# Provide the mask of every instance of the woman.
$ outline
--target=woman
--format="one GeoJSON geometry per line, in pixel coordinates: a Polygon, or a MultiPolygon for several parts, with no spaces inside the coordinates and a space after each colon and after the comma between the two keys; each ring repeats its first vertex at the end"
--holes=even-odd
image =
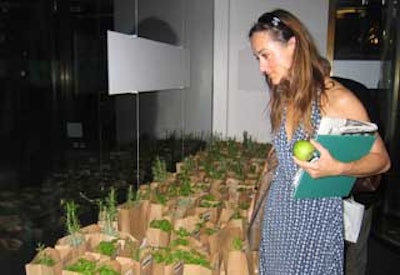
{"type": "Polygon", "coordinates": [[[359,160],[345,164],[333,158],[324,147],[312,140],[313,144],[320,153],[320,159],[313,163],[297,160],[292,155],[292,146],[297,140],[313,138],[322,116],[331,116],[369,121],[368,116],[362,104],[351,92],[328,77],[325,77],[316,47],[307,29],[295,16],[285,10],[276,10],[262,15],[249,31],[249,36],[253,52],[259,62],[260,71],[265,74],[270,90],[270,116],[273,134],[273,141],[279,161],[267,199],[260,250],[260,274],[319,274],[343,274],[343,223],[342,198],[296,199],[292,197],[293,188],[292,184],[294,175],[298,168],[302,166],[313,178],[334,175],[347,175],[361,177],[386,172],[390,167],[390,161],[382,139],[378,136],[369,154],[359,160]]]}

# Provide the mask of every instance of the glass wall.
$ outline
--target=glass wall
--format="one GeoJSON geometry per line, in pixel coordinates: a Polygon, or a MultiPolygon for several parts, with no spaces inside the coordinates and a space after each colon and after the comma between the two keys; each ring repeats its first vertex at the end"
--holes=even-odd
{"type": "Polygon", "coordinates": [[[336,1],[335,26],[335,30],[334,53],[335,60],[378,60],[381,58],[385,33],[384,28],[385,22],[387,15],[387,8],[383,1],[379,0],[369,1],[348,1],[336,1]]]}
{"type": "Polygon", "coordinates": [[[384,139],[392,161],[392,168],[384,174],[382,182],[377,192],[361,194],[360,197],[365,200],[375,202],[375,213],[372,230],[374,236],[396,248],[400,247],[400,209],[399,166],[397,159],[399,150],[398,112],[399,92],[399,79],[400,71],[398,42],[399,32],[398,1],[388,1],[376,0],[370,1],[348,0],[339,0],[330,2],[334,4],[334,22],[335,26],[334,39],[333,59],[344,62],[361,61],[374,61],[379,62],[379,81],[376,89],[368,89],[371,95],[365,105],[372,120],[374,112],[379,114],[377,120],[380,134],[384,139]]]}
{"type": "MultiPolygon", "coordinates": [[[[24,274],[24,264],[33,258],[38,242],[53,246],[55,241],[66,233],[63,201],[74,200],[79,206],[79,218],[83,225],[96,221],[98,213],[98,199],[106,196],[112,186],[116,190],[118,201],[125,201],[129,185],[135,187],[153,180],[152,166],[158,157],[166,161],[168,170],[173,171],[177,161],[202,148],[208,132],[211,131],[211,121],[207,122],[208,131],[201,130],[201,134],[190,133],[184,128],[190,116],[185,105],[191,94],[183,89],[108,96],[107,75],[107,30],[114,30],[180,46],[187,47],[187,11],[184,0],[163,1],[63,0],[12,0],[0,2],[0,147],[0,264],[9,267],[11,274],[24,274]]],[[[211,80],[208,99],[204,106],[208,116],[211,105],[211,80]]],[[[205,72],[201,77],[212,78],[212,69],[205,72]]],[[[212,65],[212,50],[207,58],[212,65]]],[[[207,14],[214,14],[210,9],[207,14]]]]}
{"type": "Polygon", "coordinates": [[[384,26],[385,35],[384,44],[382,51],[382,72],[380,88],[385,92],[385,102],[386,102],[384,115],[385,119],[385,141],[388,147],[392,162],[392,167],[386,176],[386,181],[382,191],[382,202],[379,209],[379,219],[376,224],[376,233],[379,238],[398,249],[400,245],[400,188],[398,184],[400,177],[400,166],[398,162],[399,142],[399,102],[400,68],[400,57],[399,42],[400,32],[399,5],[398,1],[387,1],[387,19],[384,26]]]}

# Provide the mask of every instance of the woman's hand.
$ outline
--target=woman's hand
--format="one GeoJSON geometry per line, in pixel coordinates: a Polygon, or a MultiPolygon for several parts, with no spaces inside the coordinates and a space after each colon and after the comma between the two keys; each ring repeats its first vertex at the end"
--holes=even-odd
{"type": "Polygon", "coordinates": [[[312,178],[316,178],[328,176],[339,175],[343,172],[343,166],[345,164],[333,158],[329,151],[319,143],[314,140],[310,140],[310,141],[319,153],[319,157],[315,160],[311,161],[302,161],[293,156],[293,158],[295,163],[306,171],[312,178]]]}

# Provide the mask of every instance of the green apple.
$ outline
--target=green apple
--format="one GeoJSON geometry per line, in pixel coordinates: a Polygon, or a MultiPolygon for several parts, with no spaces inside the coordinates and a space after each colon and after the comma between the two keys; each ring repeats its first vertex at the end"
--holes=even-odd
{"type": "Polygon", "coordinates": [[[310,141],[306,140],[300,140],[296,141],[293,147],[293,154],[297,159],[305,161],[308,161],[312,159],[315,149],[315,148],[310,141]]]}

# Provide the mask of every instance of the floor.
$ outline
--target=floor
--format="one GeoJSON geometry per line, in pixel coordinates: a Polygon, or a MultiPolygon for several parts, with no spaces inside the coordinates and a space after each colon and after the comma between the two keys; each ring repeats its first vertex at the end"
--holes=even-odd
{"type": "Polygon", "coordinates": [[[374,220],[375,228],[369,239],[369,249],[368,256],[367,275],[394,275],[400,274],[400,221],[399,217],[378,217],[374,220]]]}
{"type": "Polygon", "coordinates": [[[371,237],[369,241],[369,257],[367,267],[367,271],[366,275],[398,275],[400,268],[400,251],[397,249],[389,245],[384,243],[380,240],[376,238],[371,237]]]}

